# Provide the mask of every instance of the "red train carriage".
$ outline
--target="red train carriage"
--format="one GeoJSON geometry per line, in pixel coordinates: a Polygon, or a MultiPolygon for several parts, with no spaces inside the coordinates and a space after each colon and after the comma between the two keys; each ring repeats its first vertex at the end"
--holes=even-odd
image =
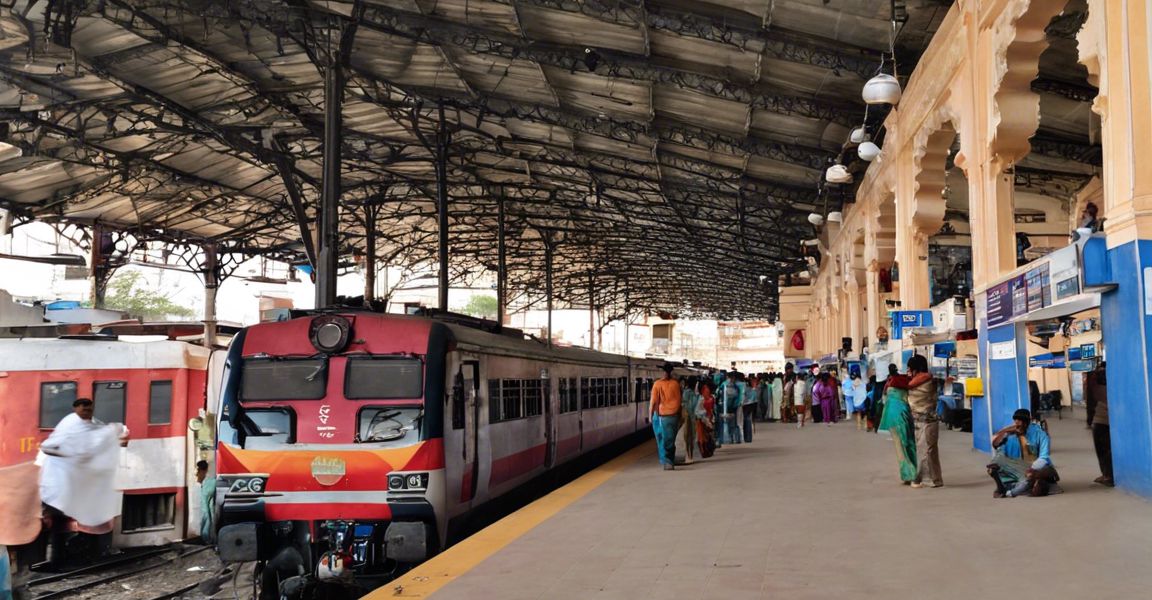
{"type": "Polygon", "coordinates": [[[252,326],[235,337],[225,364],[217,450],[219,549],[224,561],[260,561],[262,596],[296,596],[326,579],[371,586],[426,558],[445,545],[449,522],[560,464],[647,427],[650,382],[661,375],[657,363],[572,348],[551,349],[516,332],[494,333],[467,322],[363,312],[335,312],[252,326]]]}
{"type": "Polygon", "coordinates": [[[35,460],[40,442],[46,439],[58,422],[72,411],[72,402],[80,396],[95,400],[95,418],[105,421],[127,424],[133,440],[123,449],[116,488],[123,490],[123,505],[110,541],[113,547],[160,545],[197,535],[198,524],[189,524],[199,516],[190,512],[187,489],[194,476],[195,455],[189,451],[187,423],[205,406],[205,371],[208,360],[208,349],[178,341],[125,342],[110,336],[92,336],[80,339],[0,339],[0,467],[35,460]]]}

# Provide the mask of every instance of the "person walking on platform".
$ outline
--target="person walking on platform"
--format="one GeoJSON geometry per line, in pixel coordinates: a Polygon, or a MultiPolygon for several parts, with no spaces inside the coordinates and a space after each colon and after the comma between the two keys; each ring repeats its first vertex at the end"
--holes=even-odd
{"type": "Polygon", "coordinates": [[[701,458],[710,458],[716,449],[715,434],[715,420],[714,415],[715,399],[712,393],[712,387],[711,378],[706,378],[699,382],[699,401],[696,407],[697,437],[699,445],[701,458]]]}
{"type": "Polygon", "coordinates": [[[1103,361],[1098,368],[1088,374],[1085,390],[1090,402],[1094,407],[1093,421],[1091,425],[1094,445],[1102,475],[1093,481],[1108,487],[1114,487],[1113,467],[1108,407],[1106,372],[1103,361]]]}
{"type": "Polygon", "coordinates": [[[737,413],[742,402],[743,394],[743,384],[737,381],[737,372],[733,371],[727,374],[727,378],[719,389],[719,399],[722,405],[722,413],[721,436],[718,448],[725,444],[737,444],[743,440],[738,428],[737,413]]]}
{"type": "Polygon", "coordinates": [[[917,452],[914,420],[907,401],[909,378],[892,371],[882,388],[876,388],[875,394],[884,394],[878,429],[889,432],[894,442],[899,476],[904,485],[910,485],[917,476],[917,452]]]}
{"type": "Polygon", "coordinates": [[[845,402],[850,412],[854,417],[858,431],[865,429],[866,421],[867,387],[862,380],[859,370],[852,370],[850,376],[849,380],[845,382],[844,388],[845,402]]]}
{"type": "Polygon", "coordinates": [[[781,421],[788,423],[793,422],[794,410],[793,401],[794,379],[794,374],[790,373],[783,376],[784,380],[782,387],[781,404],[781,421]]]}
{"type": "Polygon", "coordinates": [[[697,392],[698,378],[693,376],[683,381],[682,404],[680,422],[684,432],[685,452],[685,464],[693,464],[695,452],[697,428],[696,410],[699,403],[699,396],[697,392]]]}
{"type": "Polygon", "coordinates": [[[741,407],[743,428],[743,443],[751,443],[754,429],[754,420],[759,392],[759,386],[763,384],[754,376],[746,386],[743,395],[743,402],[741,407]]]}
{"type": "Polygon", "coordinates": [[[804,428],[807,416],[807,395],[805,382],[802,375],[792,374],[792,403],[798,428],[804,428]]]}
{"type": "Polygon", "coordinates": [[[666,364],[662,367],[665,373],[664,377],[654,383],[652,390],[650,412],[656,439],[659,459],[665,470],[674,470],[675,450],[675,437],[678,429],[680,412],[682,402],[680,385],[672,376],[673,365],[666,364]]]}
{"type": "Polygon", "coordinates": [[[829,427],[835,420],[834,416],[836,408],[834,405],[837,401],[838,395],[837,391],[832,382],[834,381],[828,372],[822,372],[818,377],[817,381],[813,387],[812,394],[812,398],[813,406],[819,404],[823,419],[829,427]]]}
{"type": "Polygon", "coordinates": [[[918,472],[911,486],[918,488],[922,487],[925,480],[930,479],[933,487],[943,487],[943,481],[938,449],[939,419],[937,413],[937,384],[929,371],[926,358],[921,355],[914,355],[908,359],[908,373],[910,377],[908,391],[908,401],[915,423],[915,437],[919,461],[918,472]]]}
{"type": "Polygon", "coordinates": [[[783,419],[782,409],[788,403],[784,402],[783,390],[784,386],[783,377],[780,373],[775,373],[772,379],[771,385],[772,395],[769,417],[769,421],[779,421],[783,419]]]}

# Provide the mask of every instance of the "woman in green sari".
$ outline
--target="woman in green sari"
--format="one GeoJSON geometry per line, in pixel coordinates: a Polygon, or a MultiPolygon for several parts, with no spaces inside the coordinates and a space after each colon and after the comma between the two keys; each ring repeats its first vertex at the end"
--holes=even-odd
{"type": "Polygon", "coordinates": [[[900,478],[905,485],[910,484],[916,477],[918,465],[913,420],[907,397],[908,376],[898,374],[889,376],[886,388],[883,412],[880,422],[879,429],[890,432],[895,443],[897,462],[900,478]]]}

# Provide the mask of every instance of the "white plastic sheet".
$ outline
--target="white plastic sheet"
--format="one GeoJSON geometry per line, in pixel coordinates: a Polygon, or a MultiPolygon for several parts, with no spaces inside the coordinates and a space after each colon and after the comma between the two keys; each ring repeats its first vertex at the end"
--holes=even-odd
{"type": "Polygon", "coordinates": [[[96,527],[106,524],[120,514],[121,494],[115,488],[114,483],[119,460],[119,439],[127,430],[120,424],[104,424],[94,419],[87,421],[73,413],[64,418],[41,447],[43,466],[40,483],[41,500],[87,527],[96,527]]]}

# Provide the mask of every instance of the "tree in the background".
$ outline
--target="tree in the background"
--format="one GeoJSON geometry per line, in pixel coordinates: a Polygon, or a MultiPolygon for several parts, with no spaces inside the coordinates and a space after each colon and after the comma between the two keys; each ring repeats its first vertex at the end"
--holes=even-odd
{"type": "Polygon", "coordinates": [[[174,317],[188,318],[196,316],[196,312],[188,307],[174,303],[166,296],[155,290],[149,288],[147,282],[139,271],[130,270],[117,273],[108,283],[105,301],[105,308],[124,312],[147,319],[164,319],[174,317]]]}
{"type": "Polygon", "coordinates": [[[496,297],[489,295],[473,295],[466,306],[462,309],[462,313],[472,316],[483,318],[494,319],[497,315],[498,306],[496,297]]]}

